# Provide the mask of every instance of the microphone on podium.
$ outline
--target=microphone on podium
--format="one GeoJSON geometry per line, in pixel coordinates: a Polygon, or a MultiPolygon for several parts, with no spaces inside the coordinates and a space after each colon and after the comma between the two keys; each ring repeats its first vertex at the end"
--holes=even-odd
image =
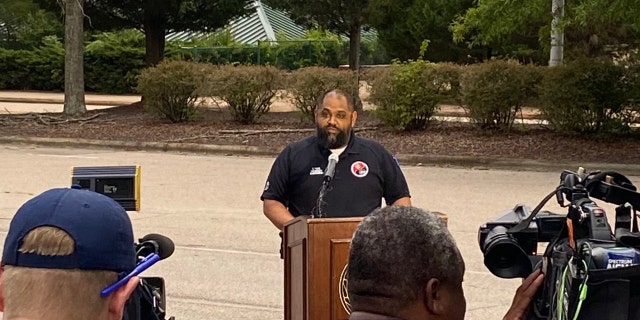
{"type": "Polygon", "coordinates": [[[332,180],[334,175],[336,166],[339,160],[339,156],[333,153],[329,155],[328,160],[328,164],[324,174],[324,182],[328,182],[332,180]]]}
{"type": "Polygon", "coordinates": [[[337,154],[331,153],[328,158],[328,163],[326,169],[324,173],[322,186],[319,191],[318,197],[316,201],[316,206],[312,210],[312,217],[316,218],[317,217],[323,217],[324,215],[322,211],[322,207],[324,203],[324,197],[327,190],[329,182],[332,180],[335,172],[336,165],[340,159],[337,154]]]}

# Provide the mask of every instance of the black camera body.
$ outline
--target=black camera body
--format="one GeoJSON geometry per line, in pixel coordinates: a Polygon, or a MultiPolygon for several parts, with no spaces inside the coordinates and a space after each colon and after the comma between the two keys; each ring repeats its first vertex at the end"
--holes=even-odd
{"type": "MultiPolygon", "coordinates": [[[[166,320],[166,294],[164,278],[160,277],[140,277],[140,283],[126,302],[122,320],[166,320]]],[[[156,253],[163,259],[169,256],[173,253],[174,247],[173,243],[169,238],[156,234],[152,234],[139,239],[137,244],[135,244],[138,262],[142,261],[149,253],[156,253]]],[[[174,316],[167,319],[174,320],[174,316]]]]}
{"type": "Polygon", "coordinates": [[[571,319],[585,320],[598,319],[640,319],[640,232],[637,221],[636,208],[640,208],[640,194],[627,177],[612,171],[587,173],[581,168],[576,172],[566,170],[561,173],[559,186],[542,200],[532,211],[522,203],[504,212],[497,218],[480,226],[478,233],[478,243],[484,255],[484,265],[495,275],[501,278],[525,278],[536,269],[541,269],[545,276],[544,282],[531,303],[529,318],[538,320],[571,319]],[[596,204],[591,197],[617,205],[614,227],[609,223],[605,210],[596,204]],[[541,210],[554,195],[561,207],[567,208],[566,215],[541,210]],[[549,243],[543,253],[537,252],[540,243],[549,243]]]}
{"type": "Polygon", "coordinates": [[[523,204],[517,204],[514,208],[502,213],[499,217],[481,226],[478,233],[478,241],[484,254],[484,263],[494,275],[503,278],[510,278],[525,277],[531,273],[534,265],[538,263],[541,257],[538,253],[538,244],[542,242],[549,242],[559,233],[564,223],[564,216],[547,211],[540,212],[524,229],[512,234],[508,231],[517,226],[529,217],[531,213],[531,209],[523,204]]]}

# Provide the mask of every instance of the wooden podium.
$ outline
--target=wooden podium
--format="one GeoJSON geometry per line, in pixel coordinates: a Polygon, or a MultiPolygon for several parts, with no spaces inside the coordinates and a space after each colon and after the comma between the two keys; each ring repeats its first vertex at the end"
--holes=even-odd
{"type": "MultiPolygon", "coordinates": [[[[343,283],[341,279],[346,269],[351,238],[362,218],[311,218],[307,216],[299,216],[285,225],[283,235],[285,265],[284,269],[285,289],[284,295],[285,301],[285,320],[341,320],[348,319],[349,315],[343,300],[344,296],[340,294],[343,283]]],[[[341,291],[346,293],[346,282],[341,291]]]]}

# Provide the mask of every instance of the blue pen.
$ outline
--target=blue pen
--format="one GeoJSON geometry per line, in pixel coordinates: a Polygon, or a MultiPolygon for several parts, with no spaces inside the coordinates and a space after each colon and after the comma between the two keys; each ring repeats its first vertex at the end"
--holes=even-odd
{"type": "Polygon", "coordinates": [[[114,291],[126,284],[131,278],[139,274],[143,271],[147,269],[160,260],[160,256],[156,253],[152,253],[146,257],[135,267],[133,271],[132,271],[123,278],[101,291],[101,297],[106,297],[114,291]]]}

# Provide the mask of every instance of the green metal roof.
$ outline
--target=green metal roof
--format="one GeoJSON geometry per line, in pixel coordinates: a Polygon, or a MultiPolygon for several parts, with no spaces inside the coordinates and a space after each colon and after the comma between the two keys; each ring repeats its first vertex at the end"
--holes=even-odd
{"type": "Polygon", "coordinates": [[[294,39],[304,38],[306,35],[306,30],[304,27],[297,24],[287,15],[284,12],[270,8],[268,5],[262,4],[262,8],[264,12],[268,22],[271,26],[271,28],[276,35],[284,35],[287,40],[294,39]]]}
{"type": "MultiPolygon", "coordinates": [[[[272,41],[283,40],[304,39],[306,35],[306,28],[294,22],[286,13],[272,8],[258,0],[252,3],[252,10],[251,14],[237,19],[230,22],[224,29],[228,29],[236,42],[247,44],[254,44],[260,41],[272,41]]],[[[167,41],[174,40],[186,41],[203,37],[208,33],[196,32],[176,32],[166,35],[167,41]]],[[[375,40],[377,37],[375,30],[363,31],[361,35],[362,40],[375,40]]],[[[348,40],[344,35],[343,39],[348,40]]]]}

